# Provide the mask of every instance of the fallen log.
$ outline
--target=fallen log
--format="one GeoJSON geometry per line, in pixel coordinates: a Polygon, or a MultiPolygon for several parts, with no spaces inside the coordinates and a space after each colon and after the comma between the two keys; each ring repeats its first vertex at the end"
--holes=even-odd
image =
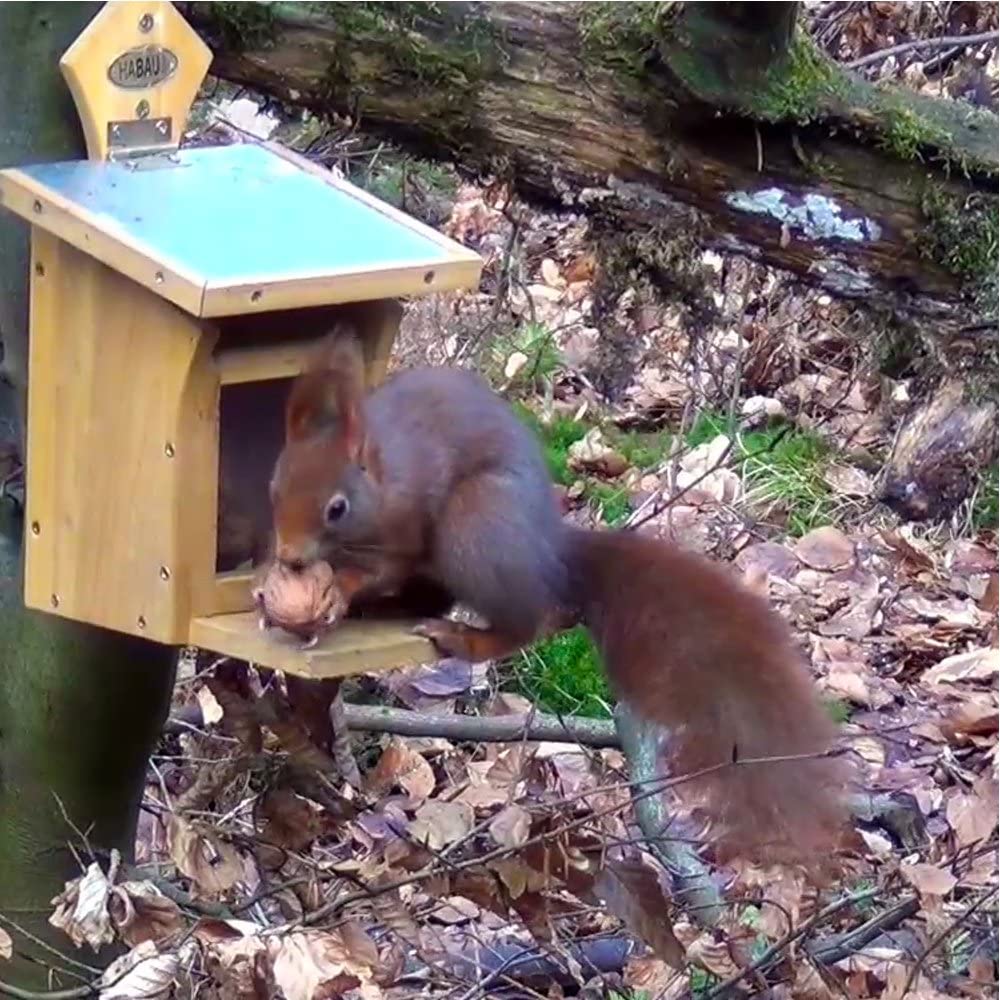
{"type": "Polygon", "coordinates": [[[859,298],[915,319],[934,319],[934,335],[946,343],[977,310],[996,308],[998,118],[970,105],[871,86],[828,60],[795,25],[797,4],[513,3],[386,4],[363,3],[181,4],[215,49],[214,73],[292,103],[339,116],[421,154],[507,177],[523,195],[593,213],[615,234],[640,234],[633,249],[653,262],[692,260],[695,244],[736,251],[789,271],[840,296],[859,298]]]}

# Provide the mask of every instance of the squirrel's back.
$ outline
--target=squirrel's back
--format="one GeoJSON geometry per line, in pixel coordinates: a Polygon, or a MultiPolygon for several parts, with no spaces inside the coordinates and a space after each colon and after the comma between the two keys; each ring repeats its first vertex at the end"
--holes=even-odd
{"type": "Polygon", "coordinates": [[[548,472],[533,433],[479,376],[464,370],[428,367],[412,369],[399,373],[374,390],[365,403],[365,417],[369,434],[379,447],[380,462],[390,480],[419,486],[441,501],[451,495],[457,482],[477,474],[492,472],[516,481],[520,490],[520,501],[544,526],[556,531],[560,520],[548,472]]]}

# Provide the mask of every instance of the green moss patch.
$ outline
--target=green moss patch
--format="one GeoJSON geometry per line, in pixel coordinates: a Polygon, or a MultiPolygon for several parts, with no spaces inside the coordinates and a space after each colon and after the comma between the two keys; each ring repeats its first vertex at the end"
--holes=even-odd
{"type": "Polygon", "coordinates": [[[514,665],[514,682],[517,688],[547,712],[592,717],[608,717],[613,700],[597,651],[587,631],[581,626],[545,639],[524,650],[514,665]]]}
{"type": "Polygon", "coordinates": [[[997,198],[980,194],[960,198],[948,192],[941,186],[929,182],[922,199],[922,209],[928,222],[920,248],[924,255],[942,265],[960,279],[967,299],[987,315],[996,317],[998,294],[998,232],[1000,228],[997,198]]]}

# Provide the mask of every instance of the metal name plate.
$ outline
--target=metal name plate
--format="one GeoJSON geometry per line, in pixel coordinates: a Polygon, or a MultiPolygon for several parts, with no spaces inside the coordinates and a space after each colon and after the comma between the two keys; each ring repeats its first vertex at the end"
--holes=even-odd
{"type": "Polygon", "coordinates": [[[178,57],[170,49],[157,45],[148,45],[129,50],[116,57],[108,68],[108,79],[117,87],[130,90],[143,89],[158,86],[171,77],[178,67],[178,57]]]}

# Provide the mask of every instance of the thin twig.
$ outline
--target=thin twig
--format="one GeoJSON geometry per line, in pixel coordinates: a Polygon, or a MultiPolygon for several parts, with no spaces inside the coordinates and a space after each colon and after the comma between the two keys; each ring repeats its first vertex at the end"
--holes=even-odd
{"type": "MultiPolygon", "coordinates": [[[[100,975],[100,969],[82,962],[69,955],[62,952],[33,933],[3,913],[0,913],[0,922],[10,927],[37,946],[55,956],[68,965],[77,967],[92,975],[100,975]]],[[[66,968],[61,971],[69,975],[79,975],[66,968]]]]}
{"type": "Polygon", "coordinates": [[[860,58],[844,64],[847,68],[856,69],[895,55],[916,49],[935,49],[944,48],[955,45],[964,46],[973,45],[1000,39],[1000,32],[995,30],[964,36],[944,36],[936,38],[915,40],[903,43],[874,52],[860,58]]]}
{"type": "Polygon", "coordinates": [[[0,996],[6,996],[22,1000],[74,1000],[85,997],[96,996],[98,991],[95,987],[88,985],[57,991],[32,991],[20,988],[0,980],[0,996]]]}
{"type": "Polygon", "coordinates": [[[807,947],[807,951],[813,960],[824,965],[830,965],[860,951],[864,946],[884,932],[898,926],[903,920],[915,915],[919,910],[921,901],[915,896],[910,896],[850,931],[816,943],[815,947],[807,947]]]}
{"type": "Polygon", "coordinates": [[[715,987],[704,996],[702,1000],[714,1000],[738,984],[747,976],[763,967],[792,943],[807,934],[824,920],[849,906],[876,896],[879,890],[873,889],[851,894],[833,902],[818,912],[799,927],[789,932],[762,953],[759,958],[743,969],[715,987]]]}
{"type": "MultiPolygon", "coordinates": [[[[734,767],[822,758],[830,755],[821,753],[752,758],[725,762],[682,775],[648,783],[648,787],[633,797],[631,802],[617,803],[566,823],[557,829],[543,831],[514,848],[500,848],[455,864],[454,869],[461,870],[482,865],[510,856],[520,850],[569,833],[605,816],[621,811],[637,801],[681,785],[734,767]]],[[[310,925],[356,902],[367,901],[378,895],[420,882],[439,873],[439,869],[432,864],[412,874],[383,884],[375,888],[369,888],[331,900],[305,915],[300,920],[269,929],[269,933],[279,933],[303,924],[310,925]]]]}
{"type": "Polygon", "coordinates": [[[902,990],[901,997],[905,997],[920,973],[925,962],[930,955],[959,927],[974,913],[998,894],[998,888],[995,887],[988,892],[982,895],[965,908],[954,921],[931,940],[917,960],[913,967],[910,971],[902,990]]]}

